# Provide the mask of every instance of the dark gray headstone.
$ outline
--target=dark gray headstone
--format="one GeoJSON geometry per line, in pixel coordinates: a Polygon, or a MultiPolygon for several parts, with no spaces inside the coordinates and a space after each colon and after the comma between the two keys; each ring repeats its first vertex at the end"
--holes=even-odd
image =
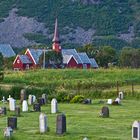
{"type": "Polygon", "coordinates": [[[7,114],[7,110],[6,107],[2,107],[3,113],[5,116],[7,114]]]}
{"type": "Polygon", "coordinates": [[[114,101],[113,100],[112,105],[119,105],[118,101],[114,101]]]}
{"type": "Polygon", "coordinates": [[[17,106],[15,109],[15,114],[16,116],[20,116],[20,107],[17,106]]]}
{"type": "Polygon", "coordinates": [[[109,117],[109,108],[105,106],[104,106],[101,111],[102,117],[109,117]]]}
{"type": "Polygon", "coordinates": [[[8,127],[11,127],[13,129],[17,129],[17,117],[8,117],[8,121],[7,119],[8,123],[8,127]]]}
{"type": "Polygon", "coordinates": [[[132,140],[140,140],[140,121],[134,121],[133,125],[132,126],[132,140]]]}
{"type": "Polygon", "coordinates": [[[40,105],[41,106],[45,104],[44,98],[38,98],[38,100],[37,100],[40,105]]]}
{"type": "Polygon", "coordinates": [[[91,104],[92,100],[90,99],[84,99],[83,104],[91,104]]]}
{"type": "Polygon", "coordinates": [[[33,105],[33,110],[36,112],[41,112],[41,107],[39,103],[37,103],[33,105]]]}
{"type": "Polygon", "coordinates": [[[47,94],[42,94],[42,98],[44,99],[45,104],[46,104],[48,99],[47,98],[47,94]]]}
{"type": "Polygon", "coordinates": [[[133,138],[138,138],[138,127],[133,127],[133,138]]]}
{"type": "Polygon", "coordinates": [[[61,115],[57,115],[56,126],[56,133],[58,134],[62,134],[66,132],[66,116],[63,114],[59,114],[61,115]]]}
{"type": "Polygon", "coordinates": [[[22,89],[20,93],[20,102],[22,105],[23,100],[26,100],[26,90],[24,89],[22,89]]]}

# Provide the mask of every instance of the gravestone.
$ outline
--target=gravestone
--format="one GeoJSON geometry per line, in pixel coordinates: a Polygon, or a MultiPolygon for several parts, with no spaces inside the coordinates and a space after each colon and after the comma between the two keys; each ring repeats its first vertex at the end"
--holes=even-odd
{"type": "Polygon", "coordinates": [[[17,129],[17,117],[8,117],[8,127],[11,127],[13,129],[17,129]]]}
{"type": "Polygon", "coordinates": [[[90,140],[86,137],[84,138],[82,139],[84,140],[90,140]]]}
{"type": "Polygon", "coordinates": [[[7,114],[7,110],[6,107],[2,107],[3,115],[6,115],[7,114]]]}
{"type": "Polygon", "coordinates": [[[10,99],[12,99],[11,95],[10,94],[8,98],[7,97],[8,103],[10,99]]]}
{"type": "Polygon", "coordinates": [[[100,115],[101,117],[105,117],[105,118],[109,117],[109,108],[105,106],[104,106],[101,111],[100,115]]]}
{"type": "Polygon", "coordinates": [[[124,97],[124,95],[122,91],[120,92],[119,93],[119,98],[122,100],[124,97]]]}
{"type": "Polygon", "coordinates": [[[16,101],[12,98],[10,98],[9,101],[9,107],[10,111],[15,111],[16,103],[16,101]]]}
{"type": "Polygon", "coordinates": [[[23,112],[27,112],[28,110],[28,105],[26,100],[23,100],[22,106],[22,110],[23,112]]]}
{"type": "Polygon", "coordinates": [[[4,95],[2,100],[3,104],[6,102],[4,95]]]}
{"type": "Polygon", "coordinates": [[[133,125],[132,126],[132,140],[140,140],[140,121],[134,121],[133,125]]]}
{"type": "Polygon", "coordinates": [[[26,100],[26,90],[25,89],[21,89],[20,96],[20,102],[22,105],[23,100],[26,100]]]}
{"type": "Polygon", "coordinates": [[[92,100],[90,99],[84,99],[83,104],[91,104],[92,100]]]}
{"type": "Polygon", "coordinates": [[[37,102],[36,101],[36,96],[35,95],[31,95],[33,96],[33,103],[37,102]]]}
{"type": "Polygon", "coordinates": [[[33,96],[31,95],[29,95],[28,100],[28,104],[31,105],[33,104],[33,96]]]}
{"type": "Polygon", "coordinates": [[[39,117],[39,125],[40,133],[44,133],[47,132],[47,116],[43,113],[41,113],[39,117]]]}
{"type": "Polygon", "coordinates": [[[42,97],[44,100],[45,105],[47,102],[47,94],[42,94],[42,97]]]}
{"type": "Polygon", "coordinates": [[[6,127],[4,130],[4,135],[5,139],[10,139],[11,138],[13,133],[13,129],[10,127],[6,127]]]}
{"type": "Polygon", "coordinates": [[[15,109],[15,114],[16,116],[20,116],[20,107],[18,105],[15,109]]]}
{"type": "Polygon", "coordinates": [[[59,114],[58,116],[57,114],[56,127],[56,133],[58,134],[62,134],[66,132],[66,116],[63,114],[59,114]]]}
{"type": "Polygon", "coordinates": [[[36,112],[41,112],[41,107],[39,103],[35,103],[33,106],[33,110],[36,112]]]}
{"type": "Polygon", "coordinates": [[[3,114],[3,110],[0,106],[0,115],[2,115],[3,114]]]}
{"type": "Polygon", "coordinates": [[[44,98],[38,98],[37,100],[40,105],[41,106],[45,104],[44,98]]]}
{"type": "Polygon", "coordinates": [[[107,104],[112,104],[113,100],[112,102],[112,99],[108,99],[107,104]]]}
{"type": "Polygon", "coordinates": [[[121,102],[120,98],[116,98],[115,101],[116,102],[119,104],[121,104],[121,102]]]}
{"type": "Polygon", "coordinates": [[[51,102],[51,113],[57,113],[58,111],[58,106],[57,101],[54,97],[51,102]]]}

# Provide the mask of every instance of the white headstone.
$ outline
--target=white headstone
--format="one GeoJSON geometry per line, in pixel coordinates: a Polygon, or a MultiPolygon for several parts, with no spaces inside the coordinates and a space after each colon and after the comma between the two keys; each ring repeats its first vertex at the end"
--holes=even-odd
{"type": "Polygon", "coordinates": [[[4,103],[6,101],[4,95],[2,101],[4,103]]]}
{"type": "Polygon", "coordinates": [[[113,100],[112,102],[112,99],[108,99],[107,104],[112,104],[113,100]]]}
{"type": "Polygon", "coordinates": [[[9,97],[7,99],[8,101],[12,98],[10,94],[9,97]]]}
{"type": "Polygon", "coordinates": [[[119,93],[119,98],[122,100],[124,97],[124,95],[122,91],[120,92],[119,93]]]}
{"type": "Polygon", "coordinates": [[[10,138],[12,136],[13,130],[11,127],[6,127],[4,130],[4,137],[6,138],[10,138]]]}
{"type": "Polygon", "coordinates": [[[88,140],[88,138],[86,137],[84,138],[82,139],[84,140],[88,140]]]}
{"type": "Polygon", "coordinates": [[[120,98],[116,98],[115,101],[116,103],[117,101],[119,105],[121,102],[120,98]]]}
{"type": "Polygon", "coordinates": [[[10,111],[15,111],[16,103],[16,101],[12,98],[10,98],[9,101],[9,107],[10,111]]]}
{"type": "Polygon", "coordinates": [[[43,113],[41,113],[39,117],[39,125],[40,133],[45,133],[47,130],[47,116],[43,113]]]}
{"type": "Polygon", "coordinates": [[[23,112],[27,112],[28,110],[28,105],[26,100],[23,100],[22,105],[22,110],[23,112]]]}
{"type": "Polygon", "coordinates": [[[28,104],[31,105],[33,104],[33,96],[31,95],[29,95],[28,100],[28,104]]]}
{"type": "Polygon", "coordinates": [[[134,121],[133,125],[132,126],[132,140],[140,140],[140,121],[134,121]]]}
{"type": "Polygon", "coordinates": [[[57,105],[57,101],[54,97],[51,102],[51,113],[57,113],[58,109],[57,105]]]}

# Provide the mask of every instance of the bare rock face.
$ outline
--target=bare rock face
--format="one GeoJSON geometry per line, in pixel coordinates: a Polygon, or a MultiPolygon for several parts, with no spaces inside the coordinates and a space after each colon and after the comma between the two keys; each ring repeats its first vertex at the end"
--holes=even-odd
{"type": "MultiPolygon", "coordinates": [[[[37,21],[33,18],[31,18],[19,16],[16,14],[17,10],[18,9],[14,9],[12,10],[11,10],[8,17],[4,19],[4,22],[0,23],[0,43],[12,44],[11,45],[11,46],[17,48],[26,47],[30,45],[34,45],[38,44],[34,41],[31,41],[23,37],[27,33],[40,33],[50,39],[52,39],[53,35],[54,34],[48,34],[48,28],[46,28],[44,24],[37,21]]],[[[93,36],[95,32],[95,30],[94,29],[84,30],[83,28],[79,27],[75,28],[77,29],[71,29],[75,32],[70,32],[64,35],[60,34],[60,39],[63,39],[64,43],[74,43],[84,45],[92,42],[93,36]]]]}
{"type": "Polygon", "coordinates": [[[8,43],[12,45],[14,47],[25,47],[29,45],[32,45],[37,44],[33,41],[30,41],[24,38],[24,34],[27,33],[32,33],[43,32],[45,35],[47,31],[48,30],[44,27],[46,26],[42,23],[37,22],[36,20],[32,18],[22,17],[17,15],[16,13],[17,9],[13,9],[9,14],[10,15],[6,18],[5,18],[4,22],[0,23],[0,43],[8,43]]]}
{"type": "Polygon", "coordinates": [[[74,32],[71,32],[65,35],[62,35],[61,38],[67,43],[74,43],[83,45],[88,44],[92,42],[93,36],[95,34],[96,30],[94,29],[84,30],[84,29],[80,27],[76,27],[78,28],[74,29],[74,32]]]}

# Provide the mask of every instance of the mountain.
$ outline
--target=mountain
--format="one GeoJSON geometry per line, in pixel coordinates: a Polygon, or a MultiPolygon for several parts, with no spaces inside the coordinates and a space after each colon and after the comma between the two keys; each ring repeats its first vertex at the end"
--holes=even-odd
{"type": "Polygon", "coordinates": [[[60,38],[63,46],[68,47],[70,46],[75,47],[91,43],[98,46],[110,45],[117,49],[121,49],[121,48],[126,46],[130,46],[138,48],[140,47],[140,20],[139,16],[140,12],[140,0],[0,0],[0,43],[10,43],[14,47],[25,47],[29,45],[39,44],[41,43],[49,45],[51,44],[52,37],[53,35],[55,18],[58,18],[60,38]]]}

